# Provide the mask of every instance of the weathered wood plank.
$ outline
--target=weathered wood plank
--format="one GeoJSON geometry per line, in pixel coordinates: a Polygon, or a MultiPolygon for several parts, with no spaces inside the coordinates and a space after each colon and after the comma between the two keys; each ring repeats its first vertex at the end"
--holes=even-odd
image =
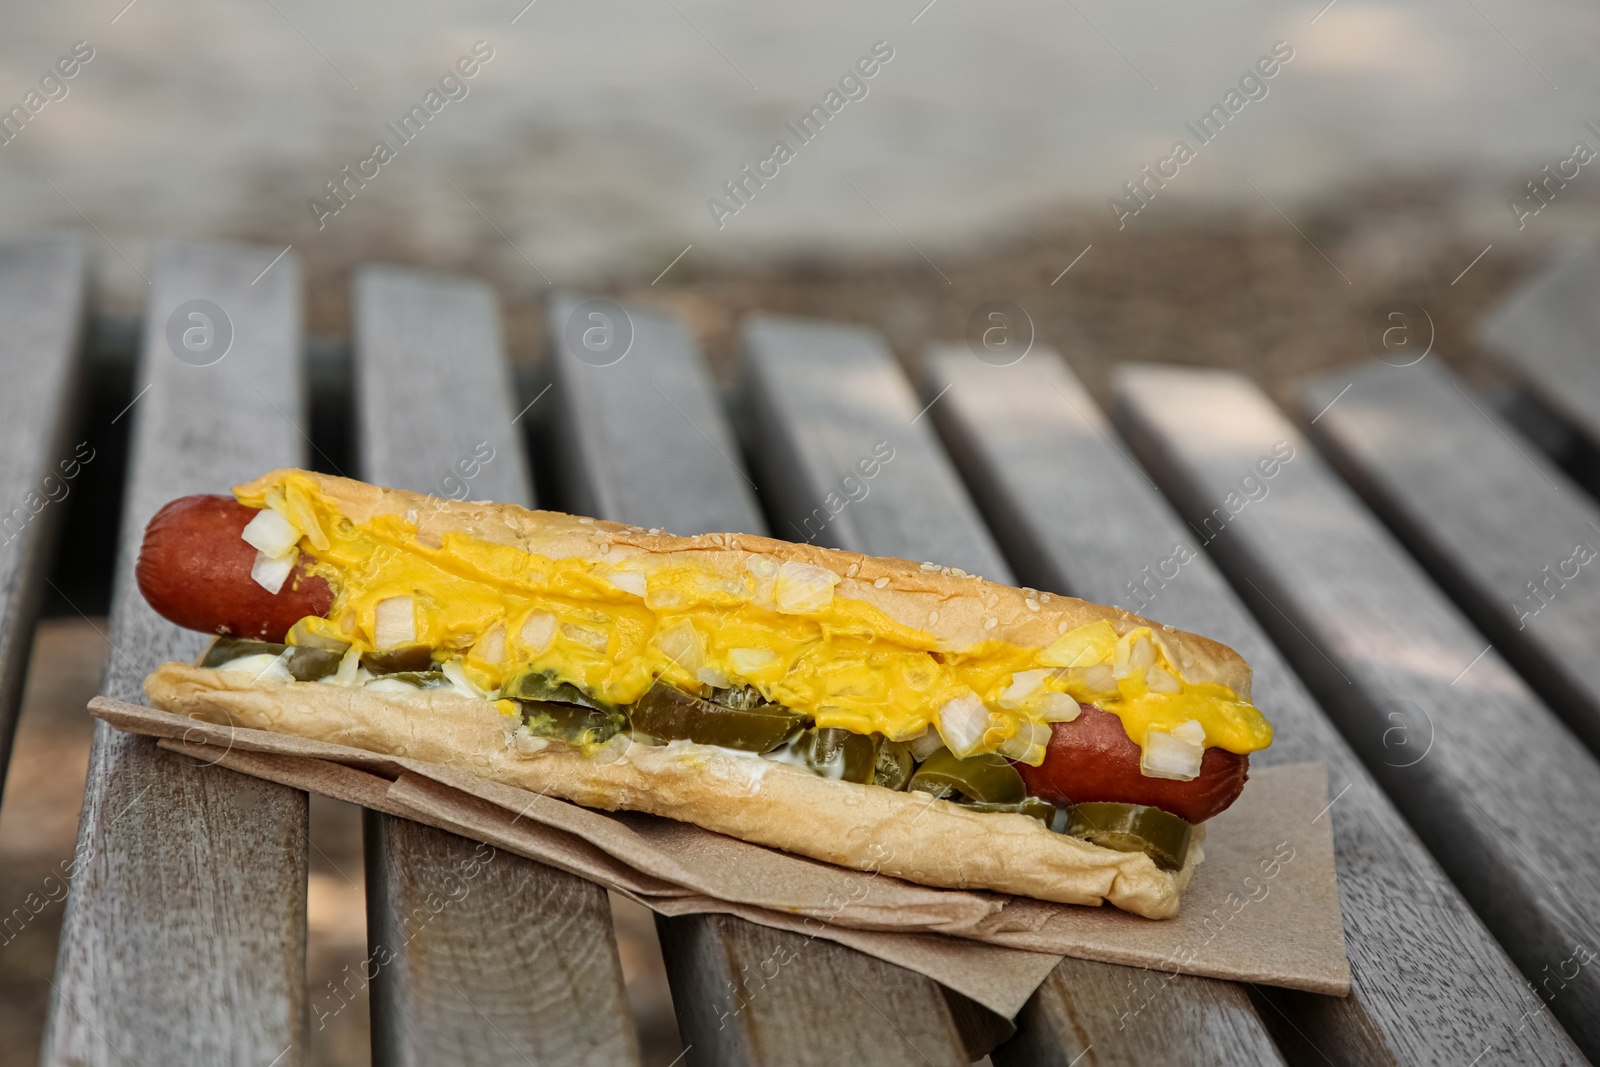
{"type": "Polygon", "coordinates": [[[884,342],[867,329],[823,322],[758,315],[747,322],[744,340],[752,430],[759,435],[757,454],[778,536],[880,555],[909,556],[1006,582],[1009,570],[960,480],[943,453],[914,393],[884,342]],[[862,461],[879,461],[874,477],[864,476],[862,461]]]}
{"type": "MultiPolygon", "coordinates": [[[[745,336],[747,363],[765,464],[782,490],[773,494],[778,523],[799,527],[812,516],[808,537],[820,521],[815,509],[831,514],[830,492],[848,500],[815,537],[852,550],[932,561],[1008,583],[1013,575],[940,445],[932,424],[885,344],[870,330],[766,317],[749,323],[745,336]],[[879,441],[889,442],[894,454],[870,480],[856,463],[879,441]],[[840,481],[851,472],[866,494],[840,481]]],[[[1197,1063],[1280,1063],[1272,1041],[1240,987],[1188,976],[1169,983],[1168,992],[1139,1015],[1137,1035],[1123,1027],[1130,981],[1139,973],[1111,965],[1076,961],[1068,969],[1074,981],[1047,985],[1040,997],[1069,997],[1062,1005],[1105,1063],[1133,1062],[1147,1041],[1173,1048],[1192,1044],[1195,1016],[1207,1018],[1210,1042],[1196,1047],[1197,1063]]],[[[1023,1049],[1055,1043],[1065,1035],[1030,1036],[1025,1012],[1016,1046],[1023,1049]]]]}
{"type": "Polygon", "coordinates": [[[1310,416],[1327,409],[1313,428],[1334,463],[1504,654],[1596,754],[1600,748],[1600,577],[1595,576],[1600,558],[1600,508],[1480,402],[1474,400],[1444,365],[1426,363],[1402,369],[1381,364],[1321,378],[1307,389],[1304,400],[1310,416]],[[1350,389],[1331,407],[1327,406],[1346,385],[1350,389]]]}
{"type": "Polygon", "coordinates": [[[1531,390],[1543,403],[1569,420],[1593,446],[1600,447],[1600,305],[1600,252],[1589,246],[1567,248],[1486,317],[1479,329],[1479,340],[1514,364],[1531,390]]]}
{"type": "MultiPolygon", "coordinates": [[[[1202,979],[1184,979],[1169,984],[1138,969],[1121,969],[1118,982],[1107,982],[1106,965],[1067,958],[1050,975],[1017,1017],[1018,1034],[991,1054],[997,1067],[1077,1067],[1091,1063],[1099,1067],[1142,1067],[1147,1064],[1186,1067],[1225,1063],[1282,1063],[1275,1046],[1261,1033],[1262,1023],[1249,999],[1228,983],[1202,979]],[[1196,995],[1195,990],[1210,987],[1231,992],[1224,995],[1196,995]]],[[[1371,1064],[1388,1062],[1384,1058],[1340,1057],[1344,1049],[1328,1049],[1325,1054],[1336,1063],[1371,1064]]]]}
{"type": "MultiPolygon", "coordinates": [[[[678,1021],[691,1064],[817,1064],[841,1062],[921,1063],[919,1050],[937,1062],[966,1062],[957,1033],[935,982],[841,946],[723,916],[657,918],[678,1021]],[[914,1050],[893,1030],[896,1024],[917,1044],[914,1050]],[[859,986],[860,998],[847,991],[845,978],[859,986]],[[891,1023],[877,1013],[891,1004],[891,1023]],[[796,961],[778,969],[776,959],[796,961]]],[[[698,350],[678,319],[663,314],[632,311],[633,349],[614,364],[572,347],[565,324],[583,301],[563,294],[551,302],[552,369],[559,396],[563,478],[599,517],[688,534],[729,530],[764,534],[765,526],[698,350]]]]}
{"type": "Polygon", "coordinates": [[[0,455],[7,457],[0,469],[0,791],[4,785],[14,728],[57,521],[83,460],[93,461],[93,450],[77,450],[69,440],[79,389],[81,340],[87,288],[87,255],[80,240],[62,235],[0,242],[0,377],[7,385],[0,393],[0,455]]]}
{"type": "Polygon", "coordinates": [[[564,460],[558,468],[565,501],[574,512],[650,528],[655,525],[682,534],[721,531],[760,532],[761,521],[752,483],[741,465],[739,451],[711,379],[692,338],[677,319],[665,313],[622,309],[613,303],[562,293],[548,303],[554,397],[549,398],[564,460]],[[586,316],[622,317],[609,337],[615,345],[632,338],[627,353],[583,348],[580,327],[612,328],[586,316]]]}
{"type": "Polygon", "coordinates": [[[692,923],[675,921],[661,925],[663,947],[674,989],[674,1002],[690,1063],[707,1067],[739,1067],[750,1064],[808,1067],[844,1063],[868,1063],[890,1067],[962,1066],[970,1061],[962,1039],[935,982],[828,940],[805,937],[712,914],[692,923]]]}
{"type": "MultiPolygon", "coordinates": [[[[300,1064],[304,1055],[307,802],[305,793],[192,761],[100,724],[93,744],[71,893],[65,910],[56,983],[41,1062],[48,1064],[300,1064]]],[[[195,658],[208,639],[168,624],[149,609],[135,588],[133,569],[144,526],[159,506],[182,494],[220,492],[276,466],[301,462],[299,269],[292,254],[261,275],[275,251],[245,246],[185,243],[162,246],[155,256],[137,382],[141,391],[124,417],[134,419],[104,695],[140,702],[144,675],[164,660],[195,658]],[[208,300],[212,308],[183,305],[208,300]]]]}
{"type": "MultiPolygon", "coordinates": [[[[1287,1048],[1296,1031],[1336,1063],[1468,1063],[1520,1015],[1527,993],[1518,973],[1325,717],[1186,526],[1131,459],[1088,394],[1054,353],[1037,347],[1023,363],[1001,369],[976,361],[965,349],[945,350],[930,359],[923,384],[926,396],[951,387],[932,412],[987,514],[1008,517],[995,530],[1027,581],[1118,606],[1219,639],[1239,651],[1254,668],[1254,697],[1276,725],[1274,745],[1251,759],[1261,765],[1319,759],[1328,764],[1340,893],[1354,982],[1351,998],[1328,998],[1274,991],[1262,1017],[1287,1048]]],[[[1542,1014],[1505,1049],[1521,1063],[1560,1063],[1574,1055],[1566,1036],[1542,1014]]],[[[1047,1025],[1077,1034],[1079,1024],[1062,1006],[1036,1006],[1032,1029],[1047,1025]]]]}
{"type": "MultiPolygon", "coordinates": [[[[394,957],[371,983],[374,1059],[382,1064],[481,1064],[502,1067],[509,1060],[608,1065],[639,1061],[605,891],[594,884],[523,858],[486,850],[453,834],[374,813],[367,818],[369,939],[375,955],[388,948],[394,957]]],[[[376,483],[459,498],[531,505],[533,492],[514,419],[510,382],[493,294],[482,283],[390,268],[363,268],[355,283],[355,375],[363,475],[376,483]]]]}
{"type": "MultiPolygon", "coordinates": [[[[1600,765],[1536,698],[1257,387],[1236,374],[1129,365],[1114,380],[1120,422],[1132,444],[1202,536],[1218,562],[1372,773],[1526,977],[1545,986],[1550,1008],[1589,1055],[1600,1053],[1600,1018],[1591,1009],[1600,997],[1600,969],[1566,964],[1578,943],[1594,944],[1600,910],[1600,849],[1594,848],[1594,817],[1600,810],[1600,765]],[[1283,459],[1270,480],[1259,474],[1262,457],[1283,459]]],[[[1494,1049],[1526,1036],[1521,1016],[1494,1019],[1504,1027],[1494,1049]]],[[[1518,1004],[1538,1009],[1530,994],[1518,1004]]]]}

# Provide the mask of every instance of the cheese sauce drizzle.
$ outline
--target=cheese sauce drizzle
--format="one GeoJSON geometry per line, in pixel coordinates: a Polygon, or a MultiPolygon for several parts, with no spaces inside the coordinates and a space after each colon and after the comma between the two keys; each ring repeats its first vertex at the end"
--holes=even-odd
{"type": "Polygon", "coordinates": [[[941,725],[940,709],[953,704],[979,719],[976,751],[1003,751],[1030,764],[1042,761],[1048,721],[1076,716],[1076,702],[1092,703],[1120,717],[1128,736],[1143,747],[1151,731],[1204,730],[1204,744],[1244,755],[1270,745],[1273,730],[1259,711],[1223,684],[1186,680],[1160,635],[1143,626],[1120,633],[1107,620],[1080,626],[1044,649],[991,640],[953,651],[928,632],[905,626],[864,601],[833,593],[840,578],[823,568],[752,555],[737,582],[684,561],[634,556],[617,564],[581,557],[554,559],[451,531],[435,547],[418,541],[416,524],[395,514],[355,523],[307,477],[292,475],[244,504],[271,507],[302,532],[300,546],[337,594],[327,618],[307,618],[305,629],[350,643],[360,653],[407,643],[429,646],[438,660],[458,662],[470,682],[493,699],[503,682],[525,668],[547,671],[612,704],[633,704],[659,679],[692,694],[732,685],[753,685],[767,699],[813,717],[818,725],[907,740],[941,725]],[[1017,735],[1041,739],[1017,748],[1017,735]]]}

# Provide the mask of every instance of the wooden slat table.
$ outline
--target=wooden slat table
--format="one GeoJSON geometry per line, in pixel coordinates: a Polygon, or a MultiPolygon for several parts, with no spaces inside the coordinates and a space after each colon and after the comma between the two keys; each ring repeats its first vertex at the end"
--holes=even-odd
{"type": "Polygon", "coordinates": [[[1600,507],[1477,399],[1441,364],[1430,362],[1400,369],[1382,364],[1326,376],[1307,388],[1304,408],[1313,416],[1327,408],[1313,428],[1332,460],[1500,650],[1594,752],[1600,753],[1600,526],[1600,507]]]}
{"type": "MultiPolygon", "coordinates": [[[[1600,811],[1600,765],[1538,700],[1254,384],[1232,373],[1125,365],[1114,379],[1120,423],[1143,460],[1178,503],[1193,527],[1211,537],[1212,553],[1372,772],[1521,970],[1536,982],[1566,968],[1576,943],[1592,943],[1600,929],[1600,849],[1593,848],[1595,814],[1600,811]],[[1261,493],[1242,481],[1282,442],[1294,451],[1261,493]]],[[[1590,1056],[1600,1054],[1600,968],[1582,967],[1553,994],[1549,1007],[1590,1056]]],[[[1508,1056],[1522,1020],[1511,1016],[1489,1050],[1508,1056]]]]}
{"type": "Polygon", "coordinates": [[[0,508],[0,698],[0,790],[8,769],[13,731],[56,528],[83,459],[93,462],[92,449],[81,453],[68,437],[75,419],[80,382],[80,354],[87,290],[87,256],[81,242],[69,236],[0,242],[0,377],[6,384],[0,395],[0,508]]]}
{"type": "MultiPolygon", "coordinates": [[[[1187,532],[1132,463],[1077,382],[1043,350],[1009,369],[981,365],[963,350],[935,355],[918,400],[885,345],[869,330],[766,316],[745,330],[746,391],[737,408],[758,470],[748,470],[693,341],[673,317],[634,310],[631,348],[621,360],[573,351],[565,321],[581,301],[551,303],[557,388],[537,413],[558,430],[554,469],[567,507],[679,532],[759,530],[867,552],[907,556],[1121,604],[1237,646],[1257,669],[1257,698],[1279,721],[1280,739],[1261,761],[1326,760],[1356,992],[1325,998],[1184,977],[1143,1007],[1137,970],[1066,960],[1018,1017],[1014,1037],[993,1049],[994,1062],[1067,1065],[1157,1063],[1580,1063],[1579,1047],[1600,1059],[1600,970],[1572,959],[1600,938],[1600,768],[1253,386],[1227,374],[1133,368],[1117,379],[1129,444],[1194,523],[1187,532]],[[1281,439],[1296,450],[1271,479],[1240,483],[1281,439]],[[1180,543],[1206,552],[1153,579],[1180,543]],[[1292,672],[1291,663],[1345,738],[1335,735],[1292,672]]],[[[290,1064],[306,1059],[306,796],[97,730],[43,1061],[48,1064],[290,1064]]],[[[379,1063],[638,1063],[605,893],[539,865],[403,820],[368,816],[369,941],[394,952],[373,981],[374,1059],[379,1063]],[[407,919],[431,894],[451,900],[421,925],[407,919]]],[[[308,460],[299,354],[299,268],[273,249],[196,242],[165,245],[155,255],[135,401],[105,692],[138,701],[144,674],[162,659],[194,657],[205,638],[158,620],[133,584],[132,565],[144,524],[168,500],[308,460]]],[[[1577,724],[1593,722],[1583,654],[1593,649],[1597,599],[1576,578],[1517,631],[1504,603],[1598,509],[1432,368],[1373,368],[1319,418],[1315,430],[1442,581],[1577,724]]],[[[824,940],[805,941],[722,915],[659,923],[688,1063],[959,1065],[1006,1037],[1011,1027],[924,978],[824,940]],[[798,950],[782,979],[745,985],[782,948],[798,950]]],[[[534,501],[492,293],[479,283],[391,268],[367,268],[354,294],[360,477],[444,495],[534,501]]],[[[0,244],[0,361],[16,387],[0,398],[0,434],[11,435],[0,491],[25,495],[69,449],[85,253],[59,238],[0,244]]],[[[1600,260],[1570,259],[1492,322],[1490,331],[1581,427],[1594,389],[1592,301],[1600,260]]],[[[55,503],[0,543],[0,736],[7,736],[50,542],[55,503]]]]}
{"type": "MultiPolygon", "coordinates": [[[[477,1064],[494,1067],[516,1062],[611,1065],[639,1062],[605,890],[562,871],[406,820],[369,812],[366,824],[369,931],[371,945],[403,948],[372,983],[374,1060],[383,1064],[477,1064]],[[425,904],[431,898],[450,901],[436,912],[425,904]],[[410,922],[413,914],[432,915],[424,925],[410,922]]],[[[365,268],[355,282],[356,395],[363,477],[375,483],[443,496],[533,505],[532,489],[518,431],[494,296],[482,283],[389,268],[365,268]]]]}
{"type": "MultiPolygon", "coordinates": [[[[1188,529],[1136,465],[1087,392],[1054,353],[1037,346],[1023,362],[1003,368],[982,363],[963,347],[934,352],[926,365],[922,392],[928,398],[949,390],[931,412],[988,515],[1001,517],[994,527],[1024,580],[1151,616],[1222,641],[1239,651],[1254,669],[1254,697],[1277,727],[1273,746],[1251,759],[1262,765],[1318,759],[1328,764],[1340,889],[1354,984],[1349,999],[1256,989],[1265,1020],[1286,1050],[1303,1043],[1298,1059],[1343,1063],[1470,1063],[1497,1034],[1498,1020],[1521,1015],[1526,995],[1521,977],[1316,705],[1188,529]]],[[[1576,1054],[1557,1025],[1539,1013],[1508,1050],[1522,1063],[1566,1063],[1576,1054]]]]}
{"type": "MultiPolygon", "coordinates": [[[[601,518],[688,535],[709,532],[766,532],[753,490],[699,352],[679,321],[665,314],[600,306],[580,297],[560,295],[550,302],[551,355],[562,467],[573,496],[601,518]],[[586,324],[589,311],[624,319],[633,341],[624,357],[604,348],[573,348],[568,322],[586,324]]],[[[695,1065],[864,1063],[913,1065],[968,1062],[960,1036],[935,982],[826,940],[760,926],[729,916],[703,915],[657,920],[688,1062],[695,1065]],[[761,978],[762,964],[779,956],[793,959],[771,983],[761,978]]]]}
{"type": "MultiPolygon", "coordinates": [[[[63,922],[58,970],[42,1060],[47,1064],[299,1064],[304,1054],[307,851],[307,797],[299,791],[194,762],[101,724],[96,727],[78,843],[78,856],[63,922]]],[[[135,403],[122,417],[134,420],[109,641],[111,651],[103,694],[140,702],[144,676],[165,659],[193,660],[208,640],[158,618],[136,591],[133,568],[144,525],[160,506],[181,495],[219,490],[304,458],[301,404],[299,270],[292,254],[261,275],[274,256],[270,249],[214,244],[168,244],[154,256],[135,403]],[[169,343],[169,323],[178,312],[176,328],[183,360],[169,343]],[[190,309],[214,319],[209,340],[203,322],[186,318],[190,309]],[[224,323],[232,342],[214,364],[223,342],[224,323]],[[216,310],[185,304],[208,300],[216,310]]]]}
{"type": "MultiPolygon", "coordinates": [[[[863,328],[759,316],[748,323],[744,336],[752,418],[774,513],[788,533],[860,552],[934,561],[1003,582],[1012,582],[1012,573],[938,441],[931,423],[883,340],[863,328]],[[881,441],[893,451],[873,478],[863,478],[858,464],[881,441]],[[851,474],[868,492],[840,485],[851,474]]],[[[1280,1064],[1279,1052],[1241,987],[1188,976],[1175,980],[1128,1025],[1124,1017],[1140,1003],[1129,986],[1136,972],[1106,964],[1067,959],[1019,1018],[1023,1032],[1008,1046],[994,1051],[996,1062],[1037,1062],[1044,1055],[1105,1065],[1145,1063],[1160,1049],[1172,1063],[1280,1064]]]]}
{"type": "Polygon", "coordinates": [[[1592,448],[1600,448],[1600,251],[1583,246],[1566,249],[1487,316],[1479,329],[1479,339],[1513,364],[1528,387],[1542,403],[1566,418],[1586,439],[1592,448]]]}

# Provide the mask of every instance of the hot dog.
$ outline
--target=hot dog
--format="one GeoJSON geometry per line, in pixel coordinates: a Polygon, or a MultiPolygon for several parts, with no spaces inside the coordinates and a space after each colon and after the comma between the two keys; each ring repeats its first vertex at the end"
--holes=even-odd
{"type": "Polygon", "coordinates": [[[259,513],[227,495],[196,495],[172,501],[159,510],[147,526],[135,572],[141,594],[157,613],[184,628],[280,643],[294,623],[307,616],[323,616],[332,605],[332,592],[324,578],[307,574],[305,564],[299,564],[278,593],[269,593],[249,576],[258,551],[240,537],[246,525],[259,513]]]}
{"type": "Polygon", "coordinates": [[[138,564],[139,586],[154,609],[181,626],[226,635],[199,666],[165,664],[146,685],[158,707],[415,755],[422,736],[435,757],[593,806],[654,811],[775,847],[936,885],[980,886],[1076,903],[1107,901],[1144,915],[1170,915],[1198,857],[1189,829],[1227,807],[1244,787],[1249,753],[1270,742],[1270,728],[1248,701],[1249,671],[1230,649],[1113,609],[991,583],[947,569],[731,534],[683,538],[554,513],[430,499],[299,471],[277,471],[226,496],[176,500],[152,520],[138,564]],[[269,594],[255,577],[269,547],[290,577],[269,594]],[[874,832],[888,833],[898,859],[885,865],[874,832]],[[267,540],[240,537],[266,511],[267,540]]]}
{"type": "Polygon", "coordinates": [[[1148,777],[1140,772],[1141,750],[1127,735],[1119,718],[1088,704],[1074,722],[1054,724],[1045,760],[1037,768],[1019,763],[1016,767],[1032,795],[1062,805],[1096,802],[1121,802],[1160,808],[1192,823],[1204,822],[1224,810],[1242,794],[1248,772],[1248,757],[1214,747],[1205,749],[1198,778],[1186,781],[1148,777]]]}

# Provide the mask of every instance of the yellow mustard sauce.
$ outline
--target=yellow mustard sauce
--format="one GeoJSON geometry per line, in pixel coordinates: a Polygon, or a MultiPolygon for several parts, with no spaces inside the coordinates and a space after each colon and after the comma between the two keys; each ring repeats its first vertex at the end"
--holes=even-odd
{"type": "Polygon", "coordinates": [[[1039,722],[1038,695],[1061,692],[1120,716],[1128,736],[1143,747],[1147,733],[1194,721],[1204,730],[1205,744],[1244,754],[1270,745],[1273,730],[1258,710],[1222,684],[1188,681],[1147,627],[1119,635],[1108,621],[1080,626],[1043,650],[993,640],[952,652],[930,633],[900,624],[866,601],[835,594],[782,611],[772,595],[772,561],[753,562],[736,582],[684,562],[636,557],[615,564],[584,558],[554,559],[459,534],[447,533],[437,548],[418,542],[415,525],[394,514],[354,523],[306,476],[289,474],[282,485],[241,503],[276,510],[302,532],[300,546],[336,593],[329,616],[304,620],[305,629],[349,642],[360,652],[376,650],[378,604],[409,596],[415,642],[434,648],[437,659],[456,655],[473,683],[492,696],[505,679],[526,668],[547,671],[612,704],[632,704],[659,679],[688,692],[705,692],[707,683],[752,685],[770,700],[812,716],[818,725],[902,740],[921,735],[948,701],[975,693],[991,714],[983,746],[994,751],[1025,722],[1039,722]],[[1016,674],[1048,667],[1029,701],[1001,703],[1016,674]],[[1167,672],[1173,692],[1152,691],[1143,658],[1167,672]]]}

